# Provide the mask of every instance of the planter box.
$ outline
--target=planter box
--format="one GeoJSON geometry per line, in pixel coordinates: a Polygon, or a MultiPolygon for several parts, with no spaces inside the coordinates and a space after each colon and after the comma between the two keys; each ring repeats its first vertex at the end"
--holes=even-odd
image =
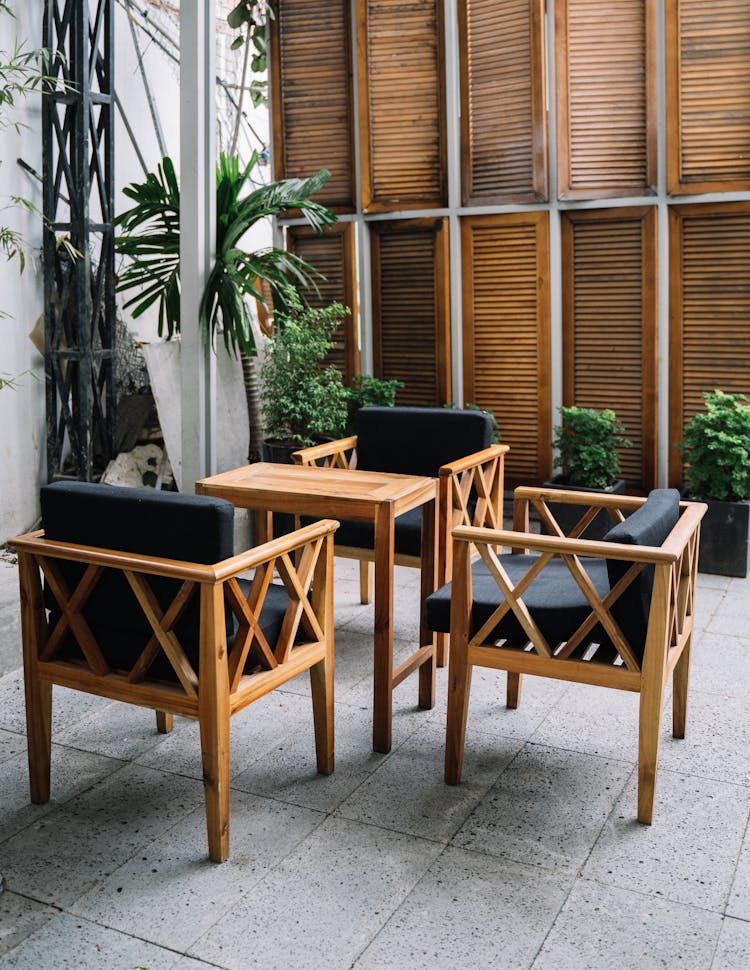
{"type": "Polygon", "coordinates": [[[707,513],[702,520],[698,572],[745,578],[748,573],[748,526],[750,518],[750,502],[727,502],[709,499],[707,513]]]}
{"type": "MultiPolygon", "coordinates": [[[[548,502],[549,508],[565,534],[568,535],[580,519],[587,507],[560,503],[548,502]]],[[[557,475],[550,481],[544,482],[544,488],[565,489],[595,494],[603,492],[610,494],[625,494],[625,480],[619,479],[607,489],[593,489],[570,483],[561,475],[557,475]]],[[[615,524],[605,509],[601,510],[585,530],[581,537],[591,540],[600,540],[609,530],[615,524]]]]}

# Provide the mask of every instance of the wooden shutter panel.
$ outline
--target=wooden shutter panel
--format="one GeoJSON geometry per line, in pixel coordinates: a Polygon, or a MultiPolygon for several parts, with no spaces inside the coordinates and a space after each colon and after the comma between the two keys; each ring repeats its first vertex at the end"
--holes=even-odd
{"type": "Polygon", "coordinates": [[[669,192],[692,193],[750,189],[750,2],[743,0],[666,0],[668,181],[669,192]]]}
{"type": "Polygon", "coordinates": [[[603,197],[647,194],[656,182],[656,127],[655,0],[559,0],[556,4],[556,58],[558,129],[559,193],[560,198],[603,197]]]}
{"type": "Polygon", "coordinates": [[[467,0],[459,5],[463,200],[465,205],[536,201],[547,199],[547,160],[544,53],[544,0],[467,0]]]}
{"type": "Polygon", "coordinates": [[[621,473],[631,487],[647,490],[656,486],[656,441],[657,346],[656,337],[657,297],[655,277],[656,245],[656,210],[652,207],[564,213],[562,225],[564,404],[601,409],[612,408],[624,425],[634,447],[620,450],[621,473]]]}
{"type": "Polygon", "coordinates": [[[397,392],[397,403],[404,405],[442,405],[451,398],[448,246],[448,225],[446,219],[370,223],[371,236],[374,374],[381,378],[402,380],[405,386],[397,392]]]}
{"type": "Polygon", "coordinates": [[[336,365],[344,373],[345,382],[349,384],[360,369],[360,358],[358,340],[358,320],[355,269],[354,227],[353,223],[339,223],[320,234],[307,226],[292,226],[287,229],[287,244],[289,249],[307,262],[323,275],[324,279],[316,278],[319,294],[309,291],[305,295],[312,306],[326,306],[335,301],[349,308],[352,312],[342,323],[337,332],[334,347],[328,355],[327,361],[336,365]]]}
{"type": "Polygon", "coordinates": [[[446,193],[443,82],[442,3],[438,0],[358,0],[359,96],[362,202],[364,210],[434,206],[446,204],[446,193]]]}
{"type": "Polygon", "coordinates": [[[340,211],[352,211],[355,207],[350,17],[350,0],[331,0],[323,10],[318,0],[278,0],[274,5],[275,19],[271,20],[271,101],[274,142],[275,178],[307,178],[322,168],[330,171],[330,178],[315,199],[340,211]]]}
{"type": "MultiPolygon", "coordinates": [[[[698,411],[704,408],[703,392],[718,388],[727,392],[749,393],[750,383],[750,202],[710,205],[674,206],[670,212],[670,444],[681,441],[685,424],[698,411]]],[[[670,479],[676,483],[681,479],[681,456],[676,448],[670,447],[670,479]]]]}
{"type": "Polygon", "coordinates": [[[464,401],[492,409],[500,425],[501,441],[511,446],[505,466],[510,484],[536,484],[549,477],[551,470],[549,228],[548,214],[544,212],[523,213],[469,217],[462,221],[463,319],[464,338],[464,401]]]}

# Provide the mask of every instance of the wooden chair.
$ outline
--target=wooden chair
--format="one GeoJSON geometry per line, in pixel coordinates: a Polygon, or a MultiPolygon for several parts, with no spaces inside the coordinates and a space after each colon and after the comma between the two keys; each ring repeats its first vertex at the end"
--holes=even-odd
{"type": "MultiPolygon", "coordinates": [[[[492,444],[492,421],[488,413],[475,410],[410,407],[369,407],[358,410],[356,418],[357,435],[301,450],[293,454],[295,463],[307,465],[323,462],[333,467],[350,468],[433,477],[439,479],[436,512],[438,583],[444,583],[450,575],[451,527],[462,525],[501,529],[503,524],[504,458],[509,449],[507,445],[492,444]]],[[[335,539],[335,555],[360,560],[360,597],[363,604],[371,601],[374,533],[372,524],[343,521],[335,539]]],[[[419,568],[421,547],[421,509],[416,509],[396,519],[395,538],[395,564],[419,568]]],[[[447,655],[447,638],[439,634],[437,642],[437,664],[444,667],[447,655]]]]}
{"type": "Polygon", "coordinates": [[[220,862],[227,858],[229,846],[229,718],[301,672],[310,670],[318,772],[331,774],[334,760],[333,717],[332,535],[338,524],[327,519],[238,555],[233,555],[233,506],[224,500],[75,482],[54,484],[41,489],[43,530],[10,540],[18,552],[31,801],[42,804],[50,798],[51,709],[53,683],[154,709],[161,733],[171,730],[174,714],[199,720],[210,859],[220,862]],[[239,577],[248,570],[255,570],[251,581],[239,577]],[[276,570],[282,584],[271,583],[276,570]]]}
{"type": "Polygon", "coordinates": [[[684,738],[700,527],[706,505],[680,501],[676,489],[655,490],[645,499],[533,488],[518,488],[514,500],[514,532],[460,527],[453,531],[454,548],[452,582],[427,599],[427,624],[433,631],[450,631],[451,642],[445,764],[446,783],[460,782],[472,670],[475,665],[507,670],[507,707],[517,708],[520,698],[522,673],[638,692],[640,696],[638,774],[638,820],[645,824],[652,822],[664,687],[673,674],[673,736],[684,738]],[[588,507],[568,537],[564,536],[548,507],[549,500],[588,507]],[[616,523],[601,542],[577,538],[603,507],[616,523]],[[529,506],[537,510],[546,535],[529,533],[529,506]],[[471,564],[472,546],[480,553],[480,560],[471,564]],[[509,547],[514,551],[498,555],[500,547],[509,547]]]}

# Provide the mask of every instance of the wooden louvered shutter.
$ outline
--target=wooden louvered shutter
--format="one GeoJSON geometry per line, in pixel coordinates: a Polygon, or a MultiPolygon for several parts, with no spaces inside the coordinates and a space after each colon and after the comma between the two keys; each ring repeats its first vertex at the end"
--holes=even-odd
{"type": "Polygon", "coordinates": [[[656,182],[656,139],[655,0],[559,0],[556,4],[556,49],[559,198],[608,197],[649,194],[656,182]]]}
{"type": "Polygon", "coordinates": [[[342,323],[336,335],[334,347],[328,355],[327,362],[335,364],[344,374],[345,382],[349,384],[360,369],[357,316],[357,297],[355,273],[354,224],[340,222],[323,233],[319,233],[306,226],[292,226],[287,229],[287,244],[289,249],[307,262],[323,275],[324,279],[316,278],[319,294],[307,290],[306,297],[312,306],[326,306],[335,301],[349,308],[352,312],[342,323]]]}
{"type": "Polygon", "coordinates": [[[461,116],[463,201],[465,205],[536,201],[547,199],[547,158],[544,49],[544,0],[465,0],[459,7],[461,78],[461,116]]]}
{"type": "Polygon", "coordinates": [[[469,217],[462,220],[462,257],[464,348],[464,401],[492,409],[500,426],[501,441],[511,447],[505,463],[509,484],[536,484],[549,477],[551,469],[549,222],[547,212],[520,213],[469,217]]]}
{"type": "Polygon", "coordinates": [[[359,100],[362,205],[365,210],[437,206],[446,204],[443,32],[441,0],[358,0],[359,100]]]}
{"type": "MultiPolygon", "coordinates": [[[[726,392],[748,393],[750,389],[750,213],[750,202],[675,207],[670,208],[670,443],[682,441],[685,424],[698,411],[704,408],[703,392],[718,388],[726,392]]],[[[677,449],[670,447],[670,480],[675,483],[681,480],[681,457],[677,449]]]]}
{"type": "Polygon", "coordinates": [[[333,0],[322,9],[318,0],[278,0],[274,5],[275,19],[271,20],[270,48],[272,118],[274,141],[275,178],[306,178],[325,167],[330,173],[330,178],[321,191],[316,194],[316,200],[340,211],[353,211],[355,206],[350,11],[350,0],[333,0]]]}
{"type": "Polygon", "coordinates": [[[448,222],[444,218],[370,223],[371,237],[374,372],[376,377],[402,380],[405,386],[397,392],[397,403],[404,405],[442,405],[451,398],[450,356],[448,222]]]}
{"type": "Polygon", "coordinates": [[[624,425],[634,447],[620,450],[621,472],[631,488],[648,489],[656,486],[657,302],[655,275],[656,247],[656,210],[652,207],[564,213],[562,223],[564,404],[601,409],[612,408],[624,425]]]}
{"type": "Polygon", "coordinates": [[[750,189],[750,2],[744,0],[666,0],[668,188],[671,193],[693,193],[750,189]]]}

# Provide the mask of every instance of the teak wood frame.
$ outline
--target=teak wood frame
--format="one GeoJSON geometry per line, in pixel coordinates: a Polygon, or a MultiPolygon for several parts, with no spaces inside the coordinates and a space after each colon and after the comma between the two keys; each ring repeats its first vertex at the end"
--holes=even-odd
{"type": "Polygon", "coordinates": [[[331,774],[334,763],[333,704],[334,645],[333,634],[333,534],[339,523],[326,519],[211,566],[45,540],[41,531],[10,540],[18,555],[31,801],[39,805],[50,798],[52,684],[154,709],[161,734],[170,731],[174,714],[199,720],[209,853],[214,862],[226,861],[229,851],[229,717],[305,670],[310,671],[317,768],[321,774],[331,774]],[[85,603],[105,570],[120,571],[131,587],[154,633],[131,670],[111,669],[84,616],[85,603]],[[291,599],[273,650],[259,627],[258,619],[275,569],[291,599]],[[200,601],[199,672],[193,668],[173,629],[195,595],[200,601]],[[171,605],[163,612],[148,583],[151,575],[183,581],[171,605]],[[177,682],[150,680],[147,671],[161,649],[175,671],[177,682]],[[87,567],[75,591],[68,589],[58,564],[61,560],[79,563],[87,567]],[[68,630],[74,634],[83,654],[81,660],[62,659],[57,654],[68,630]],[[42,575],[51,588],[62,614],[52,629],[45,606],[42,575]],[[238,618],[238,630],[232,642],[227,643],[225,606],[238,618]],[[256,571],[246,600],[236,578],[247,570],[256,571]],[[251,648],[258,663],[250,673],[244,670],[251,648]]]}
{"type": "MultiPolygon", "coordinates": [[[[437,586],[447,583],[451,570],[451,529],[458,525],[503,529],[504,461],[510,446],[493,444],[488,448],[442,466],[439,470],[435,518],[437,538],[437,586]],[[473,495],[477,500],[472,514],[469,503],[473,495]]],[[[292,455],[294,463],[311,466],[323,462],[331,467],[347,469],[356,467],[357,436],[350,437],[300,450],[292,455]]],[[[337,545],[334,552],[337,556],[358,560],[360,564],[360,599],[363,604],[370,603],[372,594],[372,567],[376,551],[362,548],[337,545]]],[[[446,666],[448,645],[445,634],[438,634],[436,644],[436,662],[439,667],[446,666]]],[[[394,564],[421,569],[421,557],[394,553],[394,564]]]]}
{"type": "Polygon", "coordinates": [[[652,821],[664,691],[668,678],[673,674],[673,735],[684,738],[687,712],[687,697],[700,526],[706,505],[681,501],[679,521],[660,548],[577,539],[601,507],[607,509],[615,521],[623,520],[623,512],[636,510],[646,499],[521,487],[514,494],[514,532],[460,527],[452,531],[454,541],[451,607],[451,644],[445,762],[445,782],[457,785],[461,776],[472,669],[475,665],[507,671],[507,707],[517,709],[520,699],[522,673],[637,692],[640,696],[638,775],[638,821],[649,825],[652,821]],[[592,607],[590,616],[564,644],[547,643],[522,599],[524,591],[554,557],[563,560],[592,607]],[[612,606],[646,565],[654,567],[654,583],[643,659],[627,640],[611,614],[612,606]],[[471,633],[472,578],[471,563],[473,547],[478,551],[505,597],[501,605],[478,631],[471,633]],[[581,557],[615,559],[632,564],[624,576],[602,600],[597,593],[581,557]],[[512,583],[495,552],[501,547],[540,555],[520,582],[512,583]],[[512,611],[529,639],[525,647],[498,646],[491,636],[501,618],[512,611]],[[548,508],[549,501],[589,506],[569,536],[565,537],[548,508]],[[613,646],[594,648],[588,635],[599,623],[606,631],[613,646]],[[549,535],[530,534],[528,530],[530,505],[536,510],[549,535]]]}

